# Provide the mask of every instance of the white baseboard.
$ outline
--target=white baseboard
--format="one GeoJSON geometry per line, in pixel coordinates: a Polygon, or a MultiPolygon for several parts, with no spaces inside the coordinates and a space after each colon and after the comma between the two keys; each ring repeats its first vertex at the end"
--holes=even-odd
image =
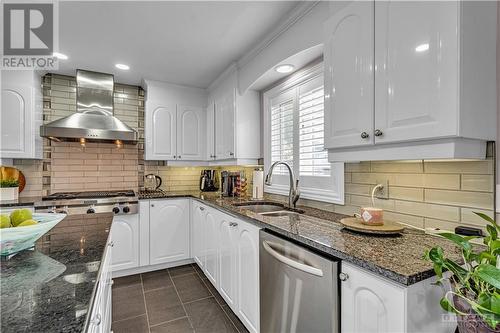
{"type": "Polygon", "coordinates": [[[172,262],[154,265],[151,265],[122,270],[112,272],[112,277],[115,278],[132,275],[149,272],[178,266],[194,263],[194,260],[191,258],[172,262]]]}

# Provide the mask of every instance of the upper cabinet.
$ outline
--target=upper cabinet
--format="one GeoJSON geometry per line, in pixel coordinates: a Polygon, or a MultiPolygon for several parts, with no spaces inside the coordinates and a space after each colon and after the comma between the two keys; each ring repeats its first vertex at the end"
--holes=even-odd
{"type": "Polygon", "coordinates": [[[0,149],[0,155],[4,158],[41,159],[42,153],[43,141],[39,134],[39,129],[42,124],[43,101],[40,76],[35,72],[26,70],[12,71],[2,71],[1,78],[1,103],[0,122],[1,126],[0,149]]]}
{"type": "Polygon", "coordinates": [[[205,145],[206,115],[204,109],[206,102],[206,95],[203,89],[190,88],[152,81],[145,81],[147,93],[145,111],[145,160],[190,161],[205,160],[205,145]]]}
{"type": "Polygon", "coordinates": [[[485,158],[486,140],[495,140],[496,106],[496,3],[450,2],[409,2],[385,1],[381,2],[355,2],[349,5],[325,22],[325,144],[331,161],[439,158],[485,158]]]}
{"type": "Polygon", "coordinates": [[[249,90],[243,94],[240,94],[237,89],[237,74],[236,69],[230,68],[227,72],[223,73],[209,89],[208,106],[208,114],[207,131],[208,135],[207,142],[207,158],[212,161],[224,161],[238,164],[243,163],[249,164],[256,163],[261,156],[260,106],[259,92],[249,90]]]}

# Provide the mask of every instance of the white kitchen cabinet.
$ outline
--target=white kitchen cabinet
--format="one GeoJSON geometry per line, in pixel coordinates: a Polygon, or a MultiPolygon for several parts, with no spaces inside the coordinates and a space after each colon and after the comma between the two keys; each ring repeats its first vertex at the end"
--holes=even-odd
{"type": "Polygon", "coordinates": [[[189,211],[189,199],[168,199],[164,200],[150,200],[149,223],[149,264],[152,265],[166,263],[190,258],[190,247],[189,220],[190,216],[189,211]]]}
{"type": "Polygon", "coordinates": [[[111,265],[113,253],[113,243],[111,242],[107,244],[105,249],[100,267],[96,291],[91,311],[89,314],[89,324],[87,332],[90,333],[107,333],[111,331],[112,313],[112,292],[111,265]]]}
{"type": "Polygon", "coordinates": [[[444,291],[432,284],[435,279],[428,279],[407,287],[395,283],[349,263],[342,261],[341,272],[341,313],[341,333],[391,333],[420,332],[449,333],[454,332],[455,326],[453,322],[442,320],[445,313],[438,303],[444,291]]]}
{"type": "Polygon", "coordinates": [[[185,87],[156,81],[147,80],[143,82],[146,90],[145,115],[145,160],[184,161],[206,160],[206,121],[205,108],[207,104],[207,95],[203,89],[185,87]]]}
{"type": "MultiPolygon", "coordinates": [[[[213,161],[230,161],[236,164],[247,164],[256,163],[261,156],[260,143],[261,138],[260,127],[260,104],[259,93],[255,91],[247,91],[240,94],[237,88],[236,70],[234,69],[225,73],[215,81],[213,85],[209,87],[209,95],[208,100],[209,108],[213,107],[214,111],[213,126],[214,130],[209,129],[206,133],[210,136],[208,139],[209,144],[213,142],[214,148],[209,147],[207,151],[213,151],[215,154],[207,154],[207,159],[213,161]]],[[[211,121],[209,121],[207,126],[211,127],[211,121]]]]}
{"type": "Polygon", "coordinates": [[[205,237],[204,247],[205,259],[205,266],[204,270],[205,274],[209,280],[213,285],[217,287],[218,283],[218,277],[217,273],[218,269],[218,257],[217,253],[219,244],[218,243],[219,241],[217,223],[217,215],[216,211],[210,208],[206,207],[205,208],[207,211],[205,215],[204,225],[205,237]]]}
{"type": "Polygon", "coordinates": [[[146,132],[145,145],[146,160],[150,160],[154,159],[159,160],[175,160],[177,145],[177,116],[176,105],[171,103],[165,103],[150,101],[147,106],[146,115],[145,134],[146,132]]]}
{"type": "Polygon", "coordinates": [[[243,221],[238,221],[238,235],[236,240],[237,248],[237,283],[238,293],[237,314],[240,319],[251,333],[256,333],[260,331],[260,310],[259,301],[260,297],[259,274],[259,228],[243,221]]]}
{"type": "Polygon", "coordinates": [[[237,284],[237,240],[239,227],[239,223],[228,215],[224,214],[218,214],[217,225],[218,223],[218,235],[219,239],[218,246],[218,290],[231,309],[236,310],[237,284]]]}
{"type": "Polygon", "coordinates": [[[329,148],[348,147],[373,144],[373,138],[372,131],[374,114],[373,93],[374,86],[373,67],[374,2],[354,2],[340,11],[324,23],[324,35],[325,45],[324,49],[325,125],[325,146],[329,148]]]}
{"type": "Polygon", "coordinates": [[[486,3],[479,5],[469,2],[411,2],[385,1],[381,2],[353,2],[330,18],[325,24],[325,144],[331,161],[454,158],[485,158],[486,140],[494,140],[496,135],[496,79],[495,74],[496,62],[496,3],[486,3]]]}
{"type": "Polygon", "coordinates": [[[205,160],[205,151],[204,147],[205,143],[205,113],[201,107],[179,105],[177,109],[177,153],[176,160],[205,160]]]}
{"type": "Polygon", "coordinates": [[[191,212],[191,253],[194,260],[199,266],[203,270],[205,267],[205,228],[206,208],[196,201],[192,201],[191,212]]]}
{"type": "Polygon", "coordinates": [[[1,76],[1,101],[0,124],[0,155],[4,158],[37,159],[42,159],[42,154],[43,142],[39,134],[42,121],[43,104],[41,82],[40,76],[36,72],[27,70],[25,71],[2,71],[1,76]]]}
{"type": "Polygon", "coordinates": [[[111,229],[111,239],[113,243],[114,253],[111,264],[112,271],[117,271],[127,269],[135,268],[139,266],[139,214],[132,214],[130,215],[118,215],[114,216],[111,229]]]}

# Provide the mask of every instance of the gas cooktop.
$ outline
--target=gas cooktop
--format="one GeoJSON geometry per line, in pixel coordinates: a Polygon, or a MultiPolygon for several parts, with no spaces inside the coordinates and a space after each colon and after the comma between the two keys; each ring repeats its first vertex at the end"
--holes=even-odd
{"type": "Polygon", "coordinates": [[[134,197],[136,193],[132,190],[120,190],[116,191],[96,191],[74,192],[62,192],[54,193],[50,195],[43,197],[42,200],[58,200],[81,199],[95,199],[102,198],[125,197],[134,197]]]}

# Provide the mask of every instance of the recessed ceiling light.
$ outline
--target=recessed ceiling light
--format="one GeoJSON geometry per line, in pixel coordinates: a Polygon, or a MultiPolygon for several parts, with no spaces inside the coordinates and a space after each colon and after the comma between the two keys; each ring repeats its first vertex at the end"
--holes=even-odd
{"type": "Polygon", "coordinates": [[[128,70],[131,68],[127,65],[123,64],[115,64],[115,67],[122,70],[128,70]]]}
{"type": "Polygon", "coordinates": [[[427,43],[422,44],[418,45],[415,49],[416,52],[424,52],[428,50],[429,50],[429,44],[427,43]]]}
{"type": "Polygon", "coordinates": [[[68,56],[64,54],[57,52],[53,52],[53,56],[61,60],[67,60],[68,58],[68,56]]]}
{"type": "Polygon", "coordinates": [[[281,65],[278,65],[275,69],[276,72],[281,73],[289,73],[293,71],[295,67],[293,65],[289,64],[285,64],[281,65]]]}

